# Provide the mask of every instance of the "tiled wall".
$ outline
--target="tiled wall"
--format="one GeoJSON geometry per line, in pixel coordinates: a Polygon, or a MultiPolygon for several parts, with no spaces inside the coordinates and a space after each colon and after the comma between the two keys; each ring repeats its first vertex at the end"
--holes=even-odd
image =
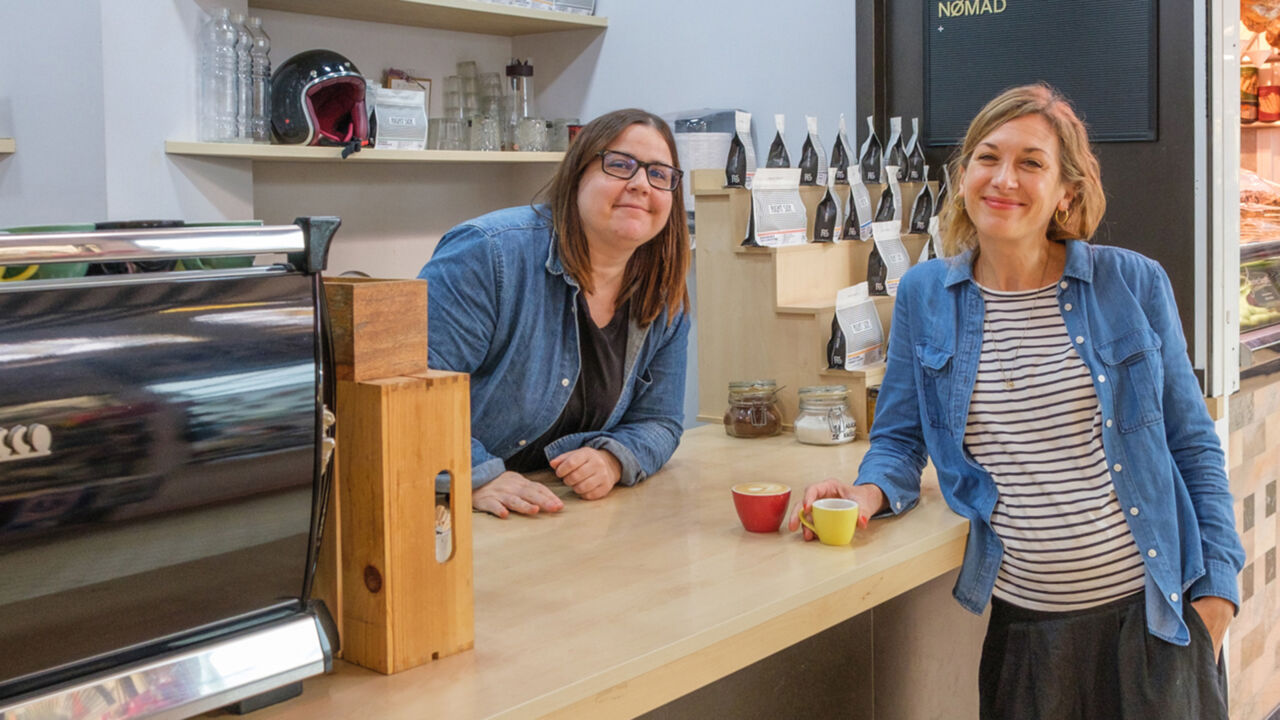
{"type": "Polygon", "coordinates": [[[1280,373],[1242,381],[1240,392],[1229,399],[1230,427],[1228,466],[1231,488],[1235,500],[1236,519],[1246,553],[1246,563],[1241,577],[1242,605],[1230,631],[1229,666],[1231,720],[1264,720],[1280,707],[1280,584],[1277,580],[1277,540],[1280,535],[1280,515],[1277,511],[1277,485],[1280,480],[1280,373]]]}

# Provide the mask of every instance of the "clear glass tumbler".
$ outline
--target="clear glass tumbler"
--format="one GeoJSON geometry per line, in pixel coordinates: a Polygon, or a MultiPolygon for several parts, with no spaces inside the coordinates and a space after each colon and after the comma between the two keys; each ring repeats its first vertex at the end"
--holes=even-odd
{"type": "Polygon", "coordinates": [[[501,134],[497,117],[485,117],[476,117],[471,120],[469,143],[471,150],[480,151],[501,151],[501,134]]]}
{"type": "Polygon", "coordinates": [[[515,128],[515,149],[521,151],[539,152],[546,151],[548,142],[546,124],[545,119],[534,117],[521,118],[515,128]]]}
{"type": "Polygon", "coordinates": [[[453,118],[445,118],[441,124],[441,140],[439,150],[467,150],[469,145],[467,124],[465,120],[453,118]]]}

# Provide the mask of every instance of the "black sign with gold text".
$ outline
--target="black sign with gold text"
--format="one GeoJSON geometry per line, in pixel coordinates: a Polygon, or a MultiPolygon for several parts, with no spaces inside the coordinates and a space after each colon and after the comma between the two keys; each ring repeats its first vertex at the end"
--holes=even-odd
{"type": "Polygon", "coordinates": [[[1154,0],[925,0],[925,138],[928,146],[959,144],[971,120],[986,102],[1010,86],[1045,81],[1065,93],[1087,124],[1094,142],[1156,140],[1156,12],[1154,0]]]}

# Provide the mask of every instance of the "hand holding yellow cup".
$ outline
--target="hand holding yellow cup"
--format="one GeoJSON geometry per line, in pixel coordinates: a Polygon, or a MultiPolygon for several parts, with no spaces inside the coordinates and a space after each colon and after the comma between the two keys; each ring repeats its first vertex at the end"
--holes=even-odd
{"type": "Polygon", "coordinates": [[[800,522],[815,534],[823,544],[838,546],[848,545],[854,536],[859,516],[859,507],[857,502],[842,498],[824,498],[815,501],[811,507],[812,523],[806,518],[804,512],[800,513],[800,522]]]}

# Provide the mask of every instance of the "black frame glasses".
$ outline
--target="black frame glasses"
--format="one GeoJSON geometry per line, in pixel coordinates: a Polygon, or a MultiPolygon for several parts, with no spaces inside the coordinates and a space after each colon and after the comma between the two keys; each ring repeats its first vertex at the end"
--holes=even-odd
{"type": "Polygon", "coordinates": [[[649,185],[655,189],[672,192],[678,188],[683,175],[683,171],[669,164],[658,162],[644,162],[629,154],[621,151],[607,149],[596,153],[600,158],[602,171],[609,176],[627,180],[631,179],[642,167],[646,170],[645,177],[649,185]],[[611,159],[616,163],[620,157],[630,162],[630,171],[616,165],[611,165],[611,159]],[[657,175],[653,172],[653,168],[659,170],[657,175]],[[661,171],[667,171],[670,175],[664,175],[661,171]]]}

